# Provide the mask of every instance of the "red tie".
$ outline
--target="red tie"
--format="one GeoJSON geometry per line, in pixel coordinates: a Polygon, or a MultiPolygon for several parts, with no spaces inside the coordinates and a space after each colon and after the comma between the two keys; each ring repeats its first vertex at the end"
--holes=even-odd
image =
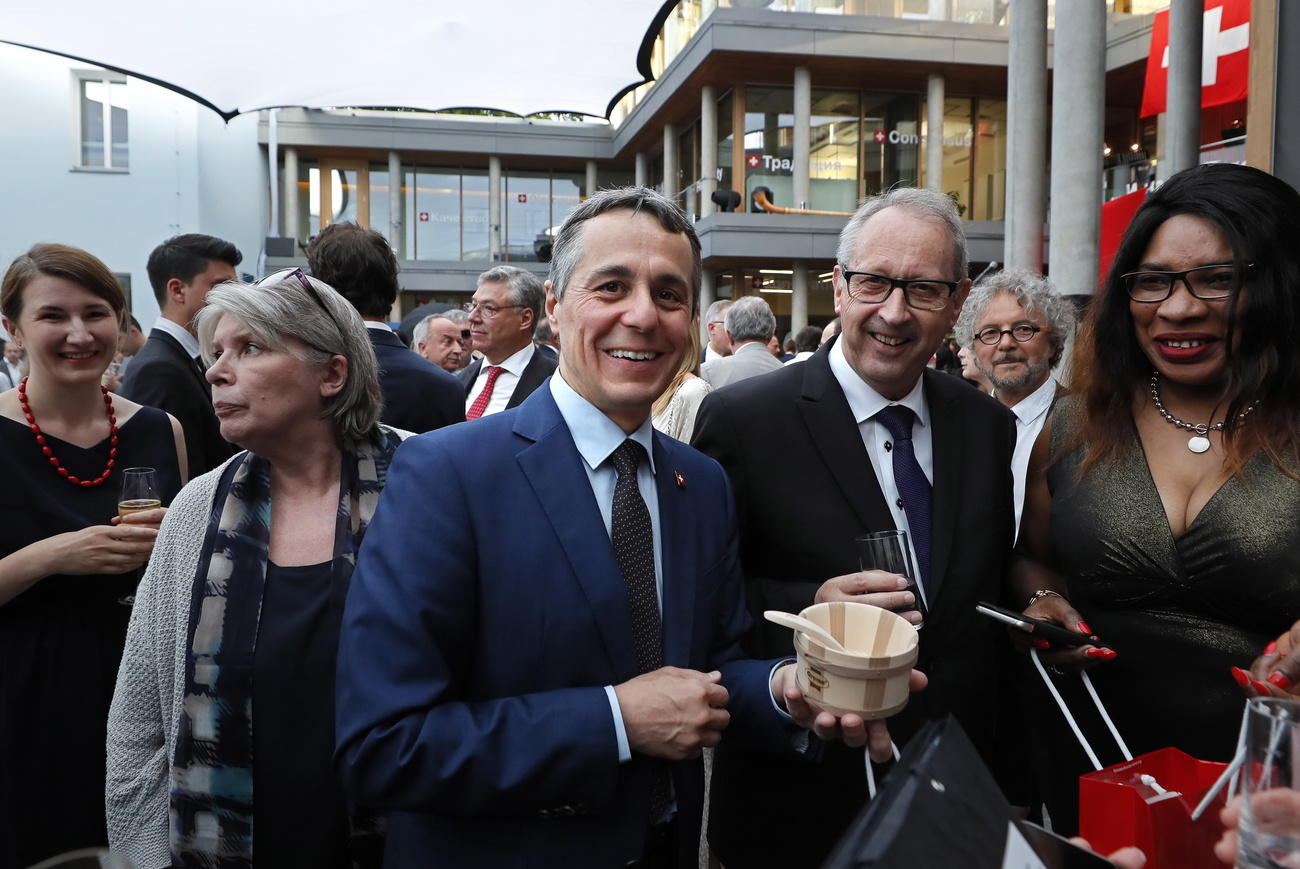
{"type": "Polygon", "coordinates": [[[499,366],[489,366],[486,384],[465,415],[467,420],[474,420],[480,418],[486,409],[491,399],[495,382],[504,369],[499,366]]]}

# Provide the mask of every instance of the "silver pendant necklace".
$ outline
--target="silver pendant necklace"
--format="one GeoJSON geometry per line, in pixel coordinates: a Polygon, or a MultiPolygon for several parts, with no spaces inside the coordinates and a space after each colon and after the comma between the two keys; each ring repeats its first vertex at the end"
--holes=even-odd
{"type": "MultiPolygon", "coordinates": [[[[1174,416],[1163,406],[1158,389],[1159,372],[1153,372],[1150,382],[1150,392],[1155,407],[1166,421],[1180,428],[1193,432],[1186,445],[1191,452],[1199,454],[1204,453],[1210,449],[1211,443],[1208,437],[1209,431],[1222,431],[1225,427],[1224,421],[1212,424],[1203,423],[1199,424],[1188,423],[1174,416]]],[[[1239,423],[1259,405],[1258,400],[1242,411],[1237,419],[1239,423]]]]}

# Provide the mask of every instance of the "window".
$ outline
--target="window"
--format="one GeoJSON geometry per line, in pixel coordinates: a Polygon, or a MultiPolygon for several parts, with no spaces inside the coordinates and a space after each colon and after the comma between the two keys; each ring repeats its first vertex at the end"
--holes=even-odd
{"type": "Polygon", "coordinates": [[[78,145],[77,164],[79,168],[119,171],[129,170],[128,125],[128,94],[126,77],[104,71],[76,71],[78,145]]]}

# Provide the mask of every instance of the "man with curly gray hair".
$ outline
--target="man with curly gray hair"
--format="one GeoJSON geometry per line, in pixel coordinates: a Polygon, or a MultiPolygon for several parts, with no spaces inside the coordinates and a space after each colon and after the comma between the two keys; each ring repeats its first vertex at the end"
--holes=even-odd
{"type": "Polygon", "coordinates": [[[995,397],[1016,416],[1017,440],[1013,457],[1014,496],[1017,528],[1022,514],[1026,472],[1030,454],[1047,415],[1062,388],[1050,374],[1059,363],[1075,325],[1075,308],[1042,276],[1024,269],[1009,269],[992,274],[973,286],[955,330],[958,343],[969,348],[979,370],[992,382],[995,397]]]}

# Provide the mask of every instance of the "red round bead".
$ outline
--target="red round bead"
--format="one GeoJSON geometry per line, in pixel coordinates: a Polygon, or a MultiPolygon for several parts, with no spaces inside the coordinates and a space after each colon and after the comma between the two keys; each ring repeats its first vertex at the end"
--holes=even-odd
{"type": "Polygon", "coordinates": [[[34,423],[35,421],[33,414],[29,413],[25,413],[26,420],[30,424],[34,423]]]}
{"type": "Polygon", "coordinates": [[[116,417],[110,414],[109,418],[110,426],[112,427],[116,427],[116,417]]]}
{"type": "Polygon", "coordinates": [[[45,456],[50,457],[53,455],[51,447],[46,446],[42,446],[42,452],[45,456]]]}
{"type": "Polygon", "coordinates": [[[109,454],[110,458],[115,458],[117,454],[117,447],[110,447],[109,454]]]}
{"type": "Polygon", "coordinates": [[[36,438],[37,443],[42,446],[45,446],[46,442],[44,435],[37,435],[36,438]]]}
{"type": "Polygon", "coordinates": [[[33,434],[40,435],[42,431],[38,424],[32,423],[29,427],[33,434]]]}
{"type": "Polygon", "coordinates": [[[91,481],[83,480],[79,480],[78,483],[83,487],[89,488],[95,484],[91,481]]]}
{"type": "Polygon", "coordinates": [[[106,467],[105,476],[107,476],[109,470],[111,470],[115,465],[115,458],[109,458],[106,467]]]}
{"type": "Polygon", "coordinates": [[[51,465],[57,468],[59,467],[59,460],[51,455],[49,461],[51,465]]]}
{"type": "Polygon", "coordinates": [[[119,444],[119,439],[116,435],[112,435],[110,439],[110,446],[115,447],[119,444]]]}
{"type": "Polygon", "coordinates": [[[70,475],[66,468],[61,467],[57,467],[58,473],[62,476],[69,477],[70,475]]]}

